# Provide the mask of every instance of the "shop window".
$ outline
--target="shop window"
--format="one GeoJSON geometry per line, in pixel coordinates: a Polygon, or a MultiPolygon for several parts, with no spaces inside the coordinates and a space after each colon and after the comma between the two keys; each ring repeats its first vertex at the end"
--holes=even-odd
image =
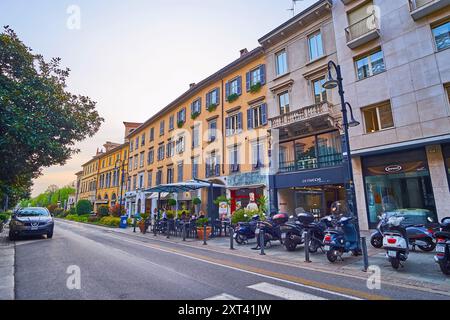
{"type": "Polygon", "coordinates": [[[440,51],[444,50],[450,47],[450,21],[448,21],[444,23],[436,26],[432,28],[432,30],[435,42],[436,48],[439,52],[440,51]]]}
{"type": "Polygon", "coordinates": [[[365,124],[366,133],[371,133],[386,129],[393,128],[394,124],[392,112],[390,103],[388,102],[380,105],[366,108],[362,110],[365,124]]]}

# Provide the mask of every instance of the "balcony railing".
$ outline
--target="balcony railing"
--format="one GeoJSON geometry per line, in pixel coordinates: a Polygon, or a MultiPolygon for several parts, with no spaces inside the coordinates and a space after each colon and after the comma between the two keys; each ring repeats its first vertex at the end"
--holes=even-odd
{"type": "Polygon", "coordinates": [[[296,172],[305,170],[309,170],[330,167],[341,165],[343,160],[343,156],[340,152],[335,154],[330,154],[316,157],[312,158],[310,157],[298,159],[294,161],[281,162],[279,166],[279,172],[282,173],[296,172]]]}
{"type": "Polygon", "coordinates": [[[219,164],[213,165],[208,165],[207,163],[206,168],[206,178],[215,177],[220,176],[220,166],[219,164]]]}
{"type": "Polygon", "coordinates": [[[410,11],[412,16],[414,20],[417,20],[426,16],[449,5],[450,5],[450,0],[409,0],[410,11]]]}
{"type": "Polygon", "coordinates": [[[310,106],[305,107],[270,119],[270,124],[272,129],[288,126],[288,125],[313,119],[320,116],[327,115],[331,114],[331,105],[327,102],[324,102],[310,106]]]}
{"type": "Polygon", "coordinates": [[[351,25],[344,30],[346,31],[347,45],[352,49],[353,49],[359,46],[377,38],[380,36],[379,31],[380,27],[378,17],[377,19],[376,15],[374,11],[372,14],[366,17],[351,25]]]}

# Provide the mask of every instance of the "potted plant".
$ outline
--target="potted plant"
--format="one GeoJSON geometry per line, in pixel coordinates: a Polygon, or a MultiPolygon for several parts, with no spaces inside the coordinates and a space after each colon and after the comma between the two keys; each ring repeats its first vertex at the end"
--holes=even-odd
{"type": "Polygon", "coordinates": [[[216,104],[210,104],[207,109],[209,112],[214,112],[216,109],[218,105],[216,104]]]}
{"type": "Polygon", "coordinates": [[[197,231],[197,235],[200,240],[203,240],[204,234],[204,226],[206,223],[206,240],[207,238],[208,240],[212,233],[212,228],[213,227],[209,226],[208,227],[209,219],[205,217],[206,218],[200,218],[196,220],[197,231]]]}
{"type": "Polygon", "coordinates": [[[198,213],[199,209],[199,207],[201,204],[202,203],[200,198],[197,197],[193,199],[193,203],[194,207],[196,213],[198,213]]]}
{"type": "Polygon", "coordinates": [[[184,124],[184,121],[179,121],[177,122],[177,126],[180,130],[183,126],[184,124]]]}
{"type": "Polygon", "coordinates": [[[192,112],[191,119],[194,120],[200,115],[200,112],[194,112],[193,114],[192,112]]]}
{"type": "Polygon", "coordinates": [[[230,95],[227,98],[228,102],[231,103],[235,101],[239,98],[239,95],[235,93],[230,95]]]}
{"type": "Polygon", "coordinates": [[[251,93],[255,93],[259,92],[262,86],[260,82],[259,82],[255,84],[250,87],[250,91],[251,93]]]}

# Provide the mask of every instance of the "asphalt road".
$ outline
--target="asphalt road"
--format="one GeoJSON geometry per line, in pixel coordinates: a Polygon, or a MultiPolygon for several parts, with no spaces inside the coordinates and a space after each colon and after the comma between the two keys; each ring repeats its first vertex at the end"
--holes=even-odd
{"type": "Polygon", "coordinates": [[[365,280],[308,270],[274,263],[265,263],[257,260],[221,253],[164,242],[157,239],[143,239],[93,226],[57,221],[53,239],[37,238],[16,241],[16,256],[15,287],[16,299],[134,299],[203,300],[207,299],[230,300],[268,300],[287,299],[294,300],[341,299],[450,299],[450,297],[435,293],[394,286],[383,285],[381,290],[369,290],[365,280]],[[68,288],[76,284],[73,271],[80,271],[80,289],[68,288]]]}

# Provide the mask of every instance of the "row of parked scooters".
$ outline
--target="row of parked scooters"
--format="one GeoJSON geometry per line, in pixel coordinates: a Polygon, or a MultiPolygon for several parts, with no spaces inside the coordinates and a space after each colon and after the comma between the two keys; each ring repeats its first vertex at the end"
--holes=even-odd
{"type": "MultiPolygon", "coordinates": [[[[342,257],[346,252],[357,256],[362,254],[360,242],[357,230],[357,222],[355,218],[346,214],[345,203],[341,202],[334,202],[331,207],[332,215],[317,220],[313,214],[305,212],[300,212],[290,217],[286,214],[277,214],[263,222],[258,215],[253,216],[249,222],[239,223],[235,230],[234,237],[237,244],[245,244],[251,239],[256,239],[258,247],[260,247],[260,233],[264,231],[264,247],[268,246],[275,241],[279,241],[289,251],[295,251],[296,247],[305,244],[305,239],[309,239],[308,247],[310,253],[315,253],[320,250],[326,253],[327,258],[332,264],[342,257]]],[[[380,222],[377,229],[371,236],[371,245],[377,248],[384,248],[388,259],[394,269],[398,269],[408,257],[410,245],[414,251],[416,246],[425,251],[432,251],[436,249],[435,259],[444,274],[450,275],[450,218],[445,218],[438,229],[430,229],[423,225],[410,225],[403,223],[404,217],[398,214],[391,213],[380,216],[380,222]]]]}

